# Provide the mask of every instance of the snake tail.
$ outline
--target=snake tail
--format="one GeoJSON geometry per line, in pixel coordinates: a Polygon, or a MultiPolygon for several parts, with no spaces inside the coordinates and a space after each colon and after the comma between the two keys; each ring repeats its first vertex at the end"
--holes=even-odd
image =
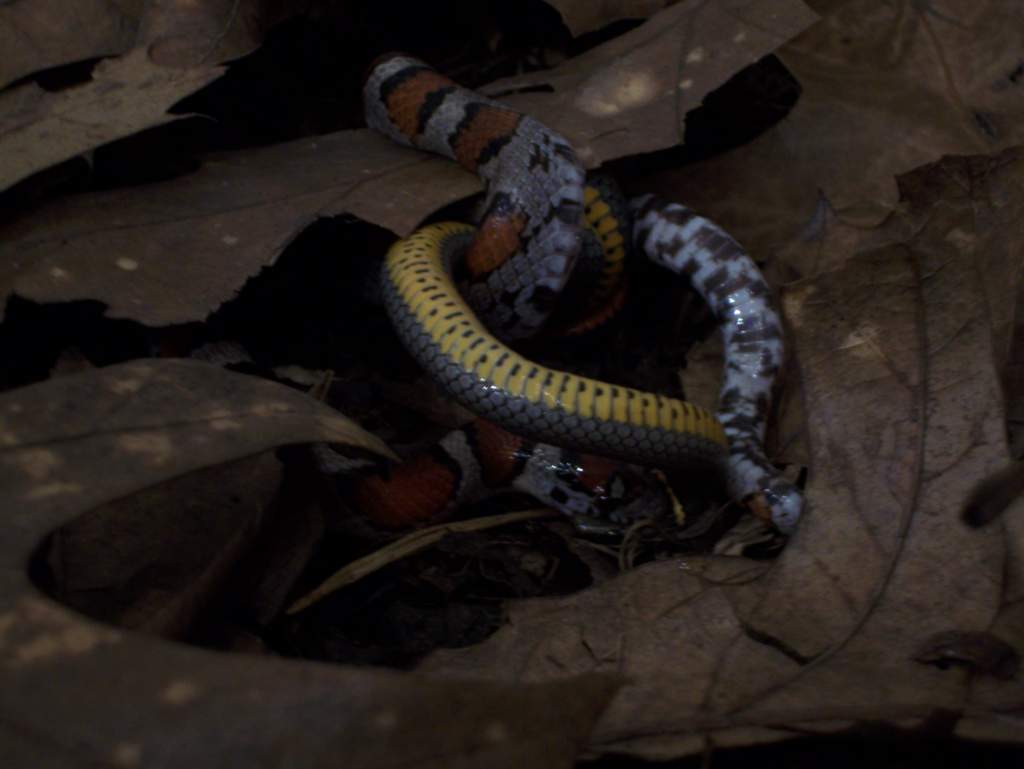
{"type": "Polygon", "coordinates": [[[634,217],[634,245],[656,263],[686,277],[715,314],[724,339],[725,367],[717,414],[729,442],[728,481],[731,494],[738,500],[761,494],[775,526],[785,533],[793,532],[804,505],[801,494],[766,458],[763,444],[772,395],[784,358],[783,328],[768,285],[747,252],[720,227],[685,207],[647,194],[631,201],[634,217]]]}

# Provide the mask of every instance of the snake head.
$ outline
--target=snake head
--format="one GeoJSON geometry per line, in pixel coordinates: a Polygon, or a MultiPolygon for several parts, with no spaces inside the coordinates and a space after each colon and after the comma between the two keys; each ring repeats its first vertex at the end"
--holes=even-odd
{"type": "Polygon", "coordinates": [[[519,489],[554,507],[573,519],[581,530],[607,532],[615,528],[627,526],[640,519],[653,519],[673,524],[681,522],[681,509],[663,476],[657,471],[592,455],[575,453],[545,444],[538,444],[514,484],[519,489]]]}

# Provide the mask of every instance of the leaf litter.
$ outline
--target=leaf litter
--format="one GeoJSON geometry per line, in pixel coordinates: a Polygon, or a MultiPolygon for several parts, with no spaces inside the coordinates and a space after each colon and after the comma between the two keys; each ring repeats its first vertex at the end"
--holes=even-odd
{"type": "Polygon", "coordinates": [[[216,64],[248,53],[258,46],[262,37],[254,3],[228,0],[200,3],[156,2],[144,8],[130,3],[80,6],[70,14],[46,0],[9,4],[0,9],[0,39],[10,40],[9,72],[0,72],[3,84],[41,68],[73,63],[116,52],[122,55],[99,62],[91,71],[89,80],[51,93],[34,82],[22,83],[0,93],[0,150],[8,160],[0,170],[0,191],[18,182],[33,173],[117,139],[183,117],[169,113],[168,108],[217,79],[225,70],[216,64]],[[84,36],[82,28],[92,29],[84,36]]]}
{"type": "MultiPolygon", "coordinates": [[[[203,722],[227,706],[243,715],[245,751],[260,751],[274,766],[345,759],[354,766],[393,764],[365,735],[385,726],[402,731],[387,747],[422,765],[511,765],[514,758],[565,766],[585,743],[590,751],[664,758],[883,721],[905,728],[923,724],[937,711],[953,713],[956,736],[1016,741],[1024,694],[1018,677],[986,674],[1023,647],[1021,502],[993,525],[969,530],[959,517],[973,484],[1007,464],[1007,416],[1022,400],[1013,375],[1020,356],[1021,189],[1019,64],[1022,46],[1007,3],[892,3],[883,7],[852,0],[813,4],[825,19],[784,45],[810,18],[802,7],[782,6],[783,26],[691,88],[700,97],[749,60],[773,50],[801,82],[802,98],[787,118],[748,145],[632,185],[664,192],[717,219],[746,244],[779,284],[795,360],[787,391],[805,427],[796,453],[810,458],[809,513],[775,562],[696,555],[652,563],[573,595],[512,602],[500,630],[478,646],[433,652],[412,676],[266,659],[256,663],[165,644],[85,619],[43,598],[24,573],[24,560],[46,534],[80,514],[178,477],[253,456],[281,443],[326,440],[372,444],[368,433],[303,396],[196,363],[143,362],[64,377],[3,395],[7,579],[0,646],[11,683],[1,700],[6,736],[15,757],[39,755],[23,734],[55,719],[73,724],[62,738],[99,757],[146,756],[148,765],[232,765],[241,743],[203,722]],[[148,720],[152,701],[180,705],[177,737],[148,720]],[[93,692],[100,686],[114,695],[98,709],[93,692]],[[457,701],[459,718],[438,717],[457,701]],[[192,753],[180,734],[205,747],[192,753]]],[[[10,224],[0,255],[8,291],[47,302],[92,297],[108,303],[110,314],[158,325],[206,318],[313,217],[348,211],[404,234],[438,206],[474,192],[477,182],[442,162],[385,145],[358,131],[216,157],[195,174],[140,190],[93,193],[52,203],[10,224]],[[109,258],[116,253],[137,263],[131,271],[109,258]]],[[[555,91],[509,96],[582,142],[590,163],[672,145],[690,103],[675,88],[645,106],[588,124],[578,108],[621,93],[619,39],[557,70],[494,84],[491,92],[548,83],[555,91]]],[[[174,635],[220,584],[215,552],[168,594],[133,596],[125,623],[174,635]]],[[[709,23],[705,3],[679,3],[630,33],[637,60],[694,50],[658,29],[709,23]]],[[[70,585],[117,585],[146,570],[118,558],[122,573],[83,573],[66,547],[49,553],[70,585]]],[[[251,522],[262,514],[258,499],[279,483],[277,461],[262,460],[256,477],[268,485],[236,514],[251,522]]],[[[45,747],[54,766],[71,764],[56,742],[45,747]]],[[[754,5],[736,1],[724,13],[750,19],[754,5]]],[[[112,536],[102,515],[97,532],[82,534],[102,543],[112,536]]],[[[220,547],[246,549],[225,525],[220,547]]],[[[128,517],[162,509],[153,499],[128,517]]],[[[284,593],[276,591],[266,605],[283,609],[284,593]]]]}

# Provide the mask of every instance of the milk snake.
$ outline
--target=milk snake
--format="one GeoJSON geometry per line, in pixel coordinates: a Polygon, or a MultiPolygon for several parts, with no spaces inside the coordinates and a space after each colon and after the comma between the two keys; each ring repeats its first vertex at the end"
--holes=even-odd
{"type": "MultiPolygon", "coordinates": [[[[397,143],[450,157],[483,178],[486,194],[478,227],[448,223],[431,225],[398,242],[388,254],[381,277],[386,306],[400,338],[425,370],[453,397],[480,417],[472,426],[453,432],[426,454],[357,480],[349,499],[381,526],[400,527],[439,519],[464,501],[500,485],[519,488],[583,522],[596,519],[622,524],[641,516],[663,517],[675,511],[655,466],[721,465],[730,491],[736,499],[759,498],[778,530],[792,532],[803,506],[800,494],[764,456],[763,442],[772,389],[783,361],[783,332],[769,289],[755,264],[732,238],[714,224],[682,206],[646,194],[629,202],[633,223],[614,221],[566,140],[532,118],[458,85],[417,59],[391,53],[373,64],[363,89],[368,126],[397,143]],[[585,240],[584,211],[591,231],[612,264],[630,247],[686,278],[712,309],[725,339],[725,370],[717,417],[691,404],[550,369],[527,360],[503,343],[534,335],[544,325],[570,277],[585,240]]],[[[343,463],[324,453],[321,462],[336,471],[343,463]]]]}

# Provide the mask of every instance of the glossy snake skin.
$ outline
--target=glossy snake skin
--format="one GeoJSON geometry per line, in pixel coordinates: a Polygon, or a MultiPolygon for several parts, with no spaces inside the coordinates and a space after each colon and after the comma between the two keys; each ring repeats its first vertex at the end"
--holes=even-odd
{"type": "MultiPolygon", "coordinates": [[[[368,125],[394,141],[450,157],[481,176],[488,186],[480,225],[439,224],[428,226],[396,244],[387,256],[383,279],[386,306],[401,339],[425,369],[459,402],[529,445],[529,453],[519,444],[516,472],[505,480],[570,513],[603,514],[621,520],[646,503],[666,508],[659,491],[640,492],[649,471],[607,462],[594,485],[578,482],[587,472],[565,473],[561,482],[550,468],[573,463],[574,450],[655,467],[721,463],[726,469],[731,493],[738,499],[761,494],[778,529],[791,532],[801,511],[800,495],[765,458],[762,445],[772,388],[784,355],[781,323],[762,275],[740,246],[717,226],[681,206],[646,196],[634,200],[633,248],[688,279],[716,314],[726,342],[726,369],[717,418],[691,404],[550,369],[528,361],[503,343],[534,333],[546,321],[575,264],[582,239],[584,201],[599,206],[569,143],[534,120],[459,86],[416,59],[396,54],[377,61],[363,89],[368,125]],[[615,503],[586,501],[592,486],[615,503]],[[451,277],[454,269],[461,295],[451,277]]],[[[434,459],[464,477],[485,475],[478,436],[491,429],[480,421],[472,431],[453,434],[434,459]]],[[[630,245],[611,227],[595,232],[608,254],[630,245]]]]}

